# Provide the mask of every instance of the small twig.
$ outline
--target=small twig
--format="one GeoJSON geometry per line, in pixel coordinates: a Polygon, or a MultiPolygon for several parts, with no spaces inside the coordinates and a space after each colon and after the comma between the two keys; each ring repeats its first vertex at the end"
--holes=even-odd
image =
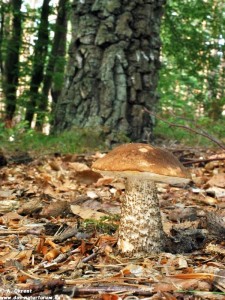
{"type": "Polygon", "coordinates": [[[0,230],[0,236],[4,236],[16,234],[14,235],[27,235],[27,232],[26,231],[18,230],[0,230]]]}
{"type": "Polygon", "coordinates": [[[219,157],[221,158],[213,158],[203,159],[199,159],[193,160],[183,161],[182,164],[186,165],[191,164],[204,162],[205,163],[213,161],[225,160],[225,156],[224,158],[219,157]]]}
{"type": "Polygon", "coordinates": [[[75,296],[86,295],[104,293],[129,293],[137,295],[150,296],[153,294],[153,290],[151,287],[147,288],[140,288],[129,286],[114,285],[106,286],[102,285],[104,286],[99,286],[79,287],[74,286],[72,287],[66,287],[61,290],[61,293],[66,294],[72,295],[73,297],[75,296]]]}
{"type": "Polygon", "coordinates": [[[99,251],[99,248],[98,250],[94,252],[88,256],[82,259],[82,262],[85,263],[86,263],[92,259],[96,257],[99,251]]]}
{"type": "Polygon", "coordinates": [[[189,126],[188,126],[177,124],[172,123],[159,116],[159,115],[152,112],[145,108],[144,107],[144,111],[145,111],[151,115],[152,115],[158,119],[164,122],[170,126],[173,127],[183,128],[184,129],[197,134],[202,136],[210,140],[216,144],[220,147],[225,150],[225,146],[219,141],[214,137],[205,132],[200,131],[192,128],[189,126]]]}

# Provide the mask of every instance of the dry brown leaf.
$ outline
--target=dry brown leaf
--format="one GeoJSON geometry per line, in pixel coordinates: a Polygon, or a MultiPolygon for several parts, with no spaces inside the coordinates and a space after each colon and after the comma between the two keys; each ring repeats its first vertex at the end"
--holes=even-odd
{"type": "Polygon", "coordinates": [[[146,274],[146,269],[143,267],[139,265],[131,264],[130,264],[125,267],[125,268],[121,270],[122,274],[125,276],[132,274],[134,276],[140,277],[144,277],[146,274]]]}
{"type": "Polygon", "coordinates": [[[18,275],[18,282],[21,283],[26,283],[29,278],[27,275],[18,275]]]}
{"type": "Polygon", "coordinates": [[[23,265],[25,266],[29,264],[30,263],[30,259],[33,251],[31,250],[25,250],[21,251],[11,251],[8,253],[4,255],[0,256],[0,260],[1,262],[5,262],[9,260],[14,260],[18,261],[23,265]]]}
{"type": "MultiPolygon", "coordinates": [[[[221,163],[222,162],[218,161],[214,160],[216,161],[211,161],[206,164],[205,167],[206,170],[212,170],[220,165],[221,163]]],[[[213,158],[212,156],[211,158],[213,158]]]]}
{"type": "Polygon", "coordinates": [[[45,243],[55,249],[58,248],[58,245],[53,242],[53,241],[48,239],[48,241],[47,239],[45,243]]]}
{"type": "Polygon", "coordinates": [[[0,193],[0,198],[4,198],[3,199],[11,197],[14,191],[12,190],[1,190],[0,193]]]}
{"type": "Polygon", "coordinates": [[[222,246],[218,244],[218,245],[213,243],[209,243],[206,247],[205,250],[207,253],[211,253],[218,254],[225,256],[225,248],[222,246]]]}
{"type": "Polygon", "coordinates": [[[60,250],[55,248],[53,249],[50,250],[50,251],[45,254],[44,259],[48,261],[52,261],[54,259],[60,254],[60,250]]]}
{"type": "Polygon", "coordinates": [[[60,250],[62,253],[66,253],[66,252],[70,251],[73,246],[73,243],[69,243],[71,244],[68,244],[60,248],[60,250]]]}
{"type": "Polygon", "coordinates": [[[113,237],[115,236],[105,235],[101,235],[96,244],[99,247],[101,247],[105,245],[111,245],[111,246],[115,245],[116,241],[117,243],[117,238],[113,237]]]}
{"type": "Polygon", "coordinates": [[[77,181],[78,182],[82,184],[86,184],[89,185],[95,183],[102,177],[101,174],[98,173],[91,170],[84,170],[82,171],[77,171],[75,178],[77,181]]]}
{"type": "Polygon", "coordinates": [[[206,204],[209,205],[213,206],[217,204],[218,202],[219,201],[215,198],[208,196],[199,196],[196,200],[197,202],[201,202],[206,204]]]}
{"type": "Polygon", "coordinates": [[[117,295],[113,294],[102,294],[101,297],[102,300],[118,300],[122,298],[117,295]]]}
{"type": "Polygon", "coordinates": [[[81,204],[79,205],[84,209],[91,209],[96,211],[101,209],[102,207],[102,206],[101,202],[98,201],[93,199],[89,199],[85,201],[81,204]]]}
{"type": "Polygon", "coordinates": [[[0,214],[4,214],[12,211],[18,209],[20,204],[19,200],[1,200],[0,203],[0,214]]]}
{"type": "Polygon", "coordinates": [[[71,205],[71,210],[74,214],[79,216],[83,219],[91,219],[100,220],[100,218],[107,216],[107,215],[101,212],[99,212],[95,210],[87,208],[84,208],[78,205],[71,205]]]}
{"type": "Polygon", "coordinates": [[[218,173],[220,174],[215,174],[208,182],[209,185],[212,186],[216,186],[221,188],[225,188],[225,174],[223,173],[218,173]]]}
{"type": "Polygon", "coordinates": [[[56,201],[58,202],[53,202],[44,208],[43,209],[41,213],[42,216],[49,217],[53,217],[62,216],[68,214],[70,211],[70,206],[68,202],[66,201],[56,201]]]}
{"type": "Polygon", "coordinates": [[[43,253],[43,249],[45,241],[45,238],[41,237],[39,240],[38,245],[37,243],[36,249],[37,253],[43,253]]]}
{"type": "Polygon", "coordinates": [[[165,298],[167,300],[176,300],[177,298],[171,294],[167,292],[162,292],[162,294],[165,298]]]}
{"type": "Polygon", "coordinates": [[[10,212],[5,214],[0,218],[1,222],[1,224],[7,224],[12,220],[19,220],[23,217],[18,214],[19,213],[14,212],[10,212]]]}
{"type": "Polygon", "coordinates": [[[36,198],[22,204],[18,210],[18,213],[24,215],[28,215],[39,212],[42,209],[43,205],[42,201],[38,198],[36,198]]]}
{"type": "Polygon", "coordinates": [[[58,161],[55,159],[49,161],[49,166],[50,166],[52,170],[56,171],[60,171],[61,169],[61,165],[60,167],[59,161],[58,161]]]}
{"type": "Polygon", "coordinates": [[[75,162],[70,162],[68,165],[70,168],[71,169],[74,171],[79,172],[86,170],[90,170],[90,169],[86,164],[75,162]]]}
{"type": "Polygon", "coordinates": [[[99,178],[95,185],[97,187],[99,187],[105,185],[110,185],[112,182],[114,178],[112,177],[103,177],[99,178]]]}
{"type": "Polygon", "coordinates": [[[120,214],[121,212],[121,207],[119,203],[115,201],[110,201],[112,202],[106,202],[102,203],[101,207],[102,211],[103,211],[110,214],[120,214]]]}
{"type": "Polygon", "coordinates": [[[199,278],[193,279],[185,279],[171,278],[171,280],[168,276],[167,279],[163,281],[158,282],[160,283],[153,284],[154,288],[154,292],[168,292],[180,290],[193,290],[198,288],[199,282],[199,278]]]}
{"type": "Polygon", "coordinates": [[[215,197],[218,198],[224,198],[225,196],[225,189],[214,186],[209,188],[205,191],[208,193],[215,194],[215,197]]]}
{"type": "Polygon", "coordinates": [[[89,198],[94,199],[98,199],[99,197],[96,192],[92,190],[93,191],[87,191],[87,193],[86,193],[89,198]]]}

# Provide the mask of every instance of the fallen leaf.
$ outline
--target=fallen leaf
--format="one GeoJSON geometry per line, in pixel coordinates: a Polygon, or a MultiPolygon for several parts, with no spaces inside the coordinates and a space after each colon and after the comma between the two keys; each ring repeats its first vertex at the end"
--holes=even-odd
{"type": "Polygon", "coordinates": [[[75,174],[75,179],[80,183],[89,185],[97,182],[99,178],[103,177],[98,173],[91,170],[84,170],[82,171],[77,171],[76,176],[75,174]]]}
{"type": "Polygon", "coordinates": [[[2,224],[6,224],[10,222],[12,220],[19,220],[23,217],[18,214],[19,213],[14,212],[10,212],[8,213],[7,213],[0,218],[2,222],[1,222],[2,224]]]}
{"type": "Polygon", "coordinates": [[[8,212],[10,212],[14,210],[18,209],[20,204],[18,200],[4,200],[0,201],[0,214],[4,214],[8,212]]]}
{"type": "Polygon", "coordinates": [[[101,179],[100,177],[95,185],[97,187],[99,187],[105,185],[110,185],[112,182],[114,178],[112,177],[102,177],[101,179]]]}
{"type": "Polygon", "coordinates": [[[12,190],[1,190],[0,193],[0,198],[4,198],[2,199],[7,198],[9,198],[11,195],[12,197],[12,195],[14,191],[12,190]]]}
{"type": "Polygon", "coordinates": [[[71,162],[68,164],[70,168],[74,171],[79,172],[86,170],[90,170],[90,168],[86,165],[82,163],[75,162],[71,162]]]}
{"type": "Polygon", "coordinates": [[[99,219],[108,215],[105,214],[92,209],[86,208],[85,209],[82,207],[78,205],[71,205],[71,211],[75,214],[79,216],[84,219],[90,219],[101,220],[99,219]]]}
{"type": "Polygon", "coordinates": [[[225,186],[225,174],[223,173],[218,173],[220,174],[215,174],[208,182],[209,185],[212,186],[216,186],[222,188],[224,188],[225,186]]]}
{"type": "Polygon", "coordinates": [[[55,159],[51,161],[49,161],[49,166],[50,166],[52,170],[56,171],[60,171],[61,169],[59,162],[55,159]]]}
{"type": "Polygon", "coordinates": [[[209,188],[205,191],[209,194],[211,194],[215,195],[216,198],[221,198],[225,197],[225,189],[224,189],[217,187],[214,186],[214,187],[209,188]]]}
{"type": "Polygon", "coordinates": [[[102,300],[117,300],[121,299],[118,295],[112,294],[102,294],[101,297],[102,300]]]}
{"type": "Polygon", "coordinates": [[[87,191],[87,196],[92,199],[96,199],[100,197],[95,193],[97,192],[91,191],[87,191]]]}
{"type": "Polygon", "coordinates": [[[9,260],[13,260],[20,261],[21,264],[25,266],[29,264],[31,256],[33,251],[31,250],[24,250],[22,251],[11,251],[11,252],[4,255],[0,256],[0,260],[1,262],[5,262],[9,260]]]}
{"type": "Polygon", "coordinates": [[[53,202],[47,206],[43,208],[40,214],[41,214],[41,216],[49,217],[53,217],[62,216],[68,214],[70,211],[69,207],[70,207],[68,202],[66,201],[56,201],[58,202],[53,202]]]}
{"type": "Polygon", "coordinates": [[[48,261],[51,261],[57,257],[60,253],[60,252],[59,250],[54,248],[55,249],[51,249],[50,251],[45,254],[44,259],[48,261]]]}

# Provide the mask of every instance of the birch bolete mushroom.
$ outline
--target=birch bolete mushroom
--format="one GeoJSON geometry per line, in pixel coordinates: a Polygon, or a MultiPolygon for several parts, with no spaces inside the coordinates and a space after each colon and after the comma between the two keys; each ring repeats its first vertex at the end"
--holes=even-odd
{"type": "Polygon", "coordinates": [[[175,156],[168,152],[159,148],[154,147],[148,144],[136,143],[132,143],[119,146],[114,149],[103,157],[94,162],[92,167],[95,171],[99,172],[103,175],[121,177],[126,178],[125,194],[122,200],[121,215],[121,219],[119,228],[118,247],[119,251],[125,255],[130,256],[139,256],[148,253],[157,253],[163,250],[165,235],[163,230],[155,182],[163,182],[173,184],[185,184],[190,181],[188,172],[178,160],[175,156]]]}

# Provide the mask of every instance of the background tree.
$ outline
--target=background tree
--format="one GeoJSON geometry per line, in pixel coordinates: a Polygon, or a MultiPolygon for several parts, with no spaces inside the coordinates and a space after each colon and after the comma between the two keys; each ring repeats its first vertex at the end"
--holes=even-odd
{"type": "Polygon", "coordinates": [[[6,16],[8,15],[7,12],[7,8],[8,6],[1,0],[0,3],[0,71],[1,81],[0,79],[1,84],[1,88],[2,90],[3,72],[3,67],[4,57],[3,53],[5,53],[4,49],[5,33],[4,35],[5,27],[9,27],[4,25],[6,25],[6,16]]]}
{"type": "Polygon", "coordinates": [[[43,80],[44,73],[44,69],[47,55],[49,39],[49,23],[48,19],[50,11],[50,7],[49,4],[50,0],[43,0],[43,3],[41,11],[40,24],[38,30],[38,34],[34,49],[32,71],[30,85],[30,89],[29,93],[30,97],[30,101],[27,103],[26,110],[25,120],[29,122],[29,126],[33,120],[34,114],[36,111],[36,107],[41,99],[39,92],[40,86],[43,80]]]}
{"type": "Polygon", "coordinates": [[[57,12],[57,17],[56,22],[54,26],[54,35],[51,52],[49,56],[47,65],[45,73],[43,80],[43,84],[41,96],[41,100],[38,104],[38,115],[37,126],[41,129],[45,120],[45,115],[46,117],[48,111],[49,95],[50,90],[53,83],[54,85],[52,95],[54,105],[56,104],[58,97],[57,89],[61,91],[63,79],[64,71],[65,60],[66,48],[67,24],[68,0],[59,0],[57,12]]]}
{"type": "Polygon", "coordinates": [[[160,43],[159,33],[164,1],[135,0],[85,1],[73,0],[72,31],[73,35],[69,53],[70,55],[64,88],[56,109],[55,116],[54,131],[61,131],[75,126],[80,127],[103,127],[111,141],[118,140],[118,133],[123,133],[135,141],[146,140],[152,129],[153,122],[150,116],[144,112],[143,107],[154,110],[158,97],[156,91],[158,78],[160,43]]]}
{"type": "MultiPolygon", "coordinates": [[[[225,132],[220,125],[224,120],[225,94],[224,96],[225,64],[224,58],[225,48],[225,22],[224,13],[225,5],[222,1],[210,0],[179,1],[173,0],[167,2],[161,29],[163,44],[161,59],[162,65],[159,80],[158,91],[161,98],[159,103],[156,89],[158,78],[160,41],[158,36],[164,1],[136,0],[130,1],[104,0],[74,1],[73,5],[68,4],[69,0],[52,1],[46,0],[40,4],[48,9],[42,9],[38,0],[35,6],[27,0],[20,1],[8,0],[0,0],[0,100],[1,118],[14,119],[10,124],[14,124],[25,119],[30,123],[37,116],[37,129],[41,130],[44,120],[54,120],[54,131],[59,132],[74,126],[81,128],[101,128],[108,136],[109,141],[117,140],[119,131],[134,140],[148,140],[151,133],[154,119],[144,112],[144,106],[153,111],[156,107],[177,123],[177,116],[181,115],[180,123],[184,118],[197,119],[210,130],[217,128],[217,132],[225,132]],[[63,86],[66,45],[71,35],[66,33],[67,24],[66,13],[72,14],[72,41],[69,52],[70,57],[62,95],[56,109],[55,107],[63,86]],[[18,19],[20,23],[13,32],[13,21],[18,19]],[[18,9],[13,9],[13,2],[18,9]],[[54,24],[53,15],[58,25],[54,24]],[[53,105],[53,114],[50,106],[53,105]],[[53,37],[52,42],[48,37],[53,37]]],[[[168,136],[169,128],[157,127],[164,130],[168,136]]]]}
{"type": "Polygon", "coordinates": [[[69,0],[62,0],[58,3],[60,4],[61,3],[62,8],[58,10],[58,16],[57,20],[59,26],[55,27],[58,28],[58,35],[61,37],[54,39],[58,39],[59,43],[57,50],[57,56],[54,67],[53,74],[53,81],[51,86],[52,106],[52,110],[50,111],[54,111],[54,109],[58,101],[63,86],[64,76],[65,67],[67,56],[67,52],[66,54],[68,44],[68,40],[71,41],[68,38],[68,21],[71,8],[69,0]]]}
{"type": "Polygon", "coordinates": [[[202,116],[207,116],[215,121],[222,117],[223,107],[225,105],[224,84],[224,74],[225,32],[225,22],[224,13],[225,5],[222,1],[209,0],[205,1],[201,0],[190,1],[186,0],[181,2],[175,1],[168,1],[163,19],[161,36],[163,43],[162,53],[163,65],[161,72],[159,88],[161,96],[161,105],[163,108],[192,118],[202,116]]]}
{"type": "MultiPolygon", "coordinates": [[[[11,9],[12,15],[12,23],[10,27],[9,34],[9,38],[5,41],[7,44],[5,54],[5,59],[3,64],[2,59],[3,54],[1,52],[1,69],[3,73],[3,89],[5,97],[5,118],[7,122],[11,122],[15,112],[16,108],[16,102],[17,94],[16,96],[18,86],[19,78],[19,59],[21,43],[22,21],[22,15],[21,10],[22,0],[11,0],[9,4],[11,9]]],[[[1,36],[4,37],[4,26],[8,23],[4,24],[4,10],[6,10],[6,7],[3,3],[1,10],[2,10],[1,19],[1,36]]],[[[3,44],[3,40],[1,43],[3,44]]]]}

